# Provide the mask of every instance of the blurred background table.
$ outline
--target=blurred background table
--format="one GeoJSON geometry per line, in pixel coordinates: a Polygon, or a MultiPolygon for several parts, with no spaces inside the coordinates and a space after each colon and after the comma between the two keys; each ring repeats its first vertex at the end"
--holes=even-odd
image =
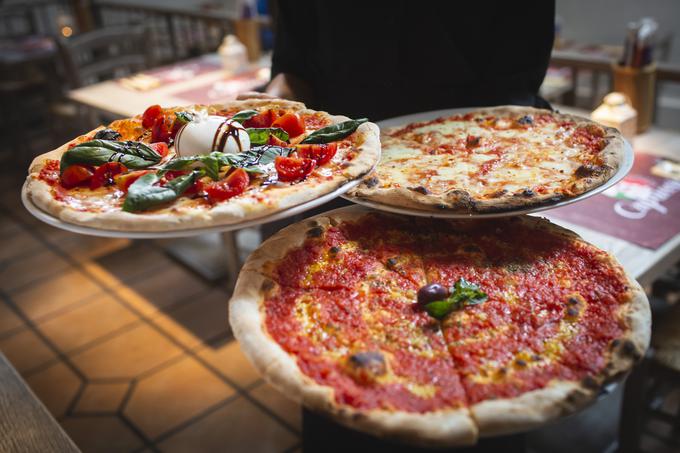
{"type": "Polygon", "coordinates": [[[141,113],[150,105],[159,104],[165,107],[200,103],[204,104],[221,102],[235,99],[238,93],[255,89],[264,85],[269,81],[270,73],[269,57],[266,56],[246,70],[238,74],[229,74],[223,70],[219,56],[215,54],[208,54],[196,58],[185,60],[155,69],[134,74],[122,79],[109,80],[69,91],[68,98],[90,108],[121,117],[130,117],[141,113]],[[130,86],[140,79],[158,82],[158,87],[134,89],[130,86]]]}

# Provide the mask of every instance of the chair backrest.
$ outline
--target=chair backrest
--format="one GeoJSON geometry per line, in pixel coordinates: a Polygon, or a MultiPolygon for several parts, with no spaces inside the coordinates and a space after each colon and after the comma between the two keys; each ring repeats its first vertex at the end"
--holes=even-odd
{"type": "Polygon", "coordinates": [[[28,7],[20,5],[13,5],[9,6],[4,6],[0,7],[0,38],[13,38],[36,34],[37,30],[34,13],[28,7]]]}
{"type": "Polygon", "coordinates": [[[72,88],[76,88],[113,78],[128,75],[146,68],[148,63],[146,32],[143,26],[124,26],[104,28],[90,32],[79,34],[67,39],[60,39],[59,45],[68,84],[72,88]]]}

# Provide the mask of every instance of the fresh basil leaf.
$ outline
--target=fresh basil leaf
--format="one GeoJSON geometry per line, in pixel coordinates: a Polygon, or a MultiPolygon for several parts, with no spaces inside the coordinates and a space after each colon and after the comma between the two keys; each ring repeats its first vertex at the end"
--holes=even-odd
{"type": "Polygon", "coordinates": [[[108,162],[119,162],[131,169],[143,169],[155,164],[159,163],[162,157],[152,149],[144,143],[128,141],[123,142],[99,139],[82,143],[66,151],[62,156],[60,165],[61,173],[70,166],[75,164],[96,166],[104,164],[108,162]]]}
{"type": "Polygon", "coordinates": [[[259,112],[255,110],[243,110],[245,111],[240,111],[233,116],[232,115],[231,119],[240,123],[249,119],[259,114],[259,112]]]}
{"type": "Polygon", "coordinates": [[[480,304],[484,302],[488,299],[488,295],[482,291],[478,285],[467,281],[461,277],[450,290],[450,294],[446,299],[432,302],[425,305],[425,309],[429,315],[437,319],[441,319],[451,312],[461,309],[467,306],[480,304]]]}
{"type": "Polygon", "coordinates": [[[199,155],[179,157],[174,158],[161,167],[164,170],[184,170],[188,168],[195,168],[198,166],[205,169],[207,175],[214,180],[219,180],[219,170],[222,165],[221,162],[221,153],[217,152],[214,152],[208,155],[199,155]]]}
{"type": "Polygon", "coordinates": [[[182,124],[186,124],[187,123],[195,120],[195,116],[193,113],[184,111],[177,111],[179,112],[175,112],[176,119],[182,124]]]}
{"type": "Polygon", "coordinates": [[[273,163],[276,158],[280,156],[287,157],[295,148],[282,147],[267,145],[262,146],[257,146],[238,154],[221,154],[223,165],[227,165],[238,168],[243,168],[247,171],[253,173],[264,173],[264,166],[273,163]]]}
{"type": "Polygon", "coordinates": [[[163,172],[151,173],[144,175],[138,179],[128,188],[128,192],[122,208],[126,212],[139,212],[176,199],[184,193],[196,180],[201,175],[201,171],[194,171],[188,174],[180,176],[168,182],[163,186],[157,185],[161,178],[163,172]]]}
{"type": "Polygon", "coordinates": [[[303,144],[322,144],[340,140],[354,133],[361,123],[362,124],[368,121],[367,117],[355,120],[350,120],[322,128],[312,133],[300,142],[303,144]]]}
{"type": "Polygon", "coordinates": [[[447,300],[443,300],[441,301],[434,301],[429,303],[425,305],[425,309],[429,315],[437,319],[441,319],[445,317],[449,312],[453,311],[452,304],[447,300]]]}
{"type": "Polygon", "coordinates": [[[104,128],[106,129],[99,130],[94,136],[95,139],[116,140],[117,140],[121,137],[120,133],[114,130],[109,128],[104,128]]]}
{"type": "Polygon", "coordinates": [[[159,154],[143,142],[135,141],[117,141],[100,139],[98,140],[93,140],[76,145],[72,150],[79,147],[100,147],[121,153],[133,155],[147,159],[160,161],[161,157],[159,154]]]}
{"type": "Polygon", "coordinates": [[[487,294],[480,290],[478,285],[467,281],[461,277],[454,285],[453,294],[457,294],[461,301],[463,301],[465,305],[474,305],[485,302],[488,298],[487,294]]]}
{"type": "Polygon", "coordinates": [[[268,143],[270,136],[274,136],[280,140],[285,141],[289,140],[289,136],[286,131],[280,128],[247,128],[246,130],[250,138],[251,146],[255,146],[264,145],[268,143]]]}

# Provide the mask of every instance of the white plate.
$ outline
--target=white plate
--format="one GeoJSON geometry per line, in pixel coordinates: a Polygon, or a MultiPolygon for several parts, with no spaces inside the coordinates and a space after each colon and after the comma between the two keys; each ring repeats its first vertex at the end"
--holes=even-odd
{"type": "Polygon", "coordinates": [[[274,221],[296,215],[332,200],[358,185],[361,179],[349,182],[332,192],[299,205],[265,216],[235,224],[161,232],[125,231],[103,229],[83,226],[65,222],[38,208],[27,195],[25,183],[22,189],[21,197],[24,205],[29,212],[38,219],[52,226],[75,233],[103,237],[138,239],[162,239],[188,237],[211,233],[215,233],[236,230],[274,221]]]}
{"type": "MultiPolygon", "coordinates": [[[[576,197],[552,203],[547,203],[539,206],[491,213],[458,213],[436,212],[400,207],[347,196],[342,196],[349,201],[379,210],[408,215],[435,218],[494,218],[533,213],[557,208],[575,203],[602,192],[622,180],[633,167],[634,159],[634,152],[628,141],[624,140],[624,155],[622,163],[618,170],[607,182],[576,197]]],[[[432,120],[440,117],[467,113],[478,108],[459,108],[424,112],[388,119],[377,123],[381,129],[407,125],[411,123],[432,120]]]]}

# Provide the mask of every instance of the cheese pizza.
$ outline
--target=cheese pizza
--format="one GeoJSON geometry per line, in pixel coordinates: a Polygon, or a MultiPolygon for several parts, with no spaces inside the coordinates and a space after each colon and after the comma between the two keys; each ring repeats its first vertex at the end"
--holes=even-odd
{"type": "Polygon", "coordinates": [[[351,196],[398,207],[456,213],[477,213],[500,212],[543,205],[575,197],[603,184],[616,173],[624,158],[624,141],[618,131],[579,117],[531,108],[506,106],[479,110],[412,124],[382,132],[382,157],[376,172],[350,192],[351,196]]]}
{"type": "Polygon", "coordinates": [[[610,255],[581,240],[578,236],[543,219],[524,216],[488,221],[449,221],[378,213],[354,206],[332,211],[290,226],[266,241],[248,260],[240,275],[230,305],[230,322],[243,350],[266,379],[289,397],[335,417],[339,422],[363,431],[423,445],[452,446],[475,443],[479,437],[525,430],[573,412],[592,401],[604,385],[628,370],[647,348],[650,334],[650,311],[644,292],[610,255]]]}

